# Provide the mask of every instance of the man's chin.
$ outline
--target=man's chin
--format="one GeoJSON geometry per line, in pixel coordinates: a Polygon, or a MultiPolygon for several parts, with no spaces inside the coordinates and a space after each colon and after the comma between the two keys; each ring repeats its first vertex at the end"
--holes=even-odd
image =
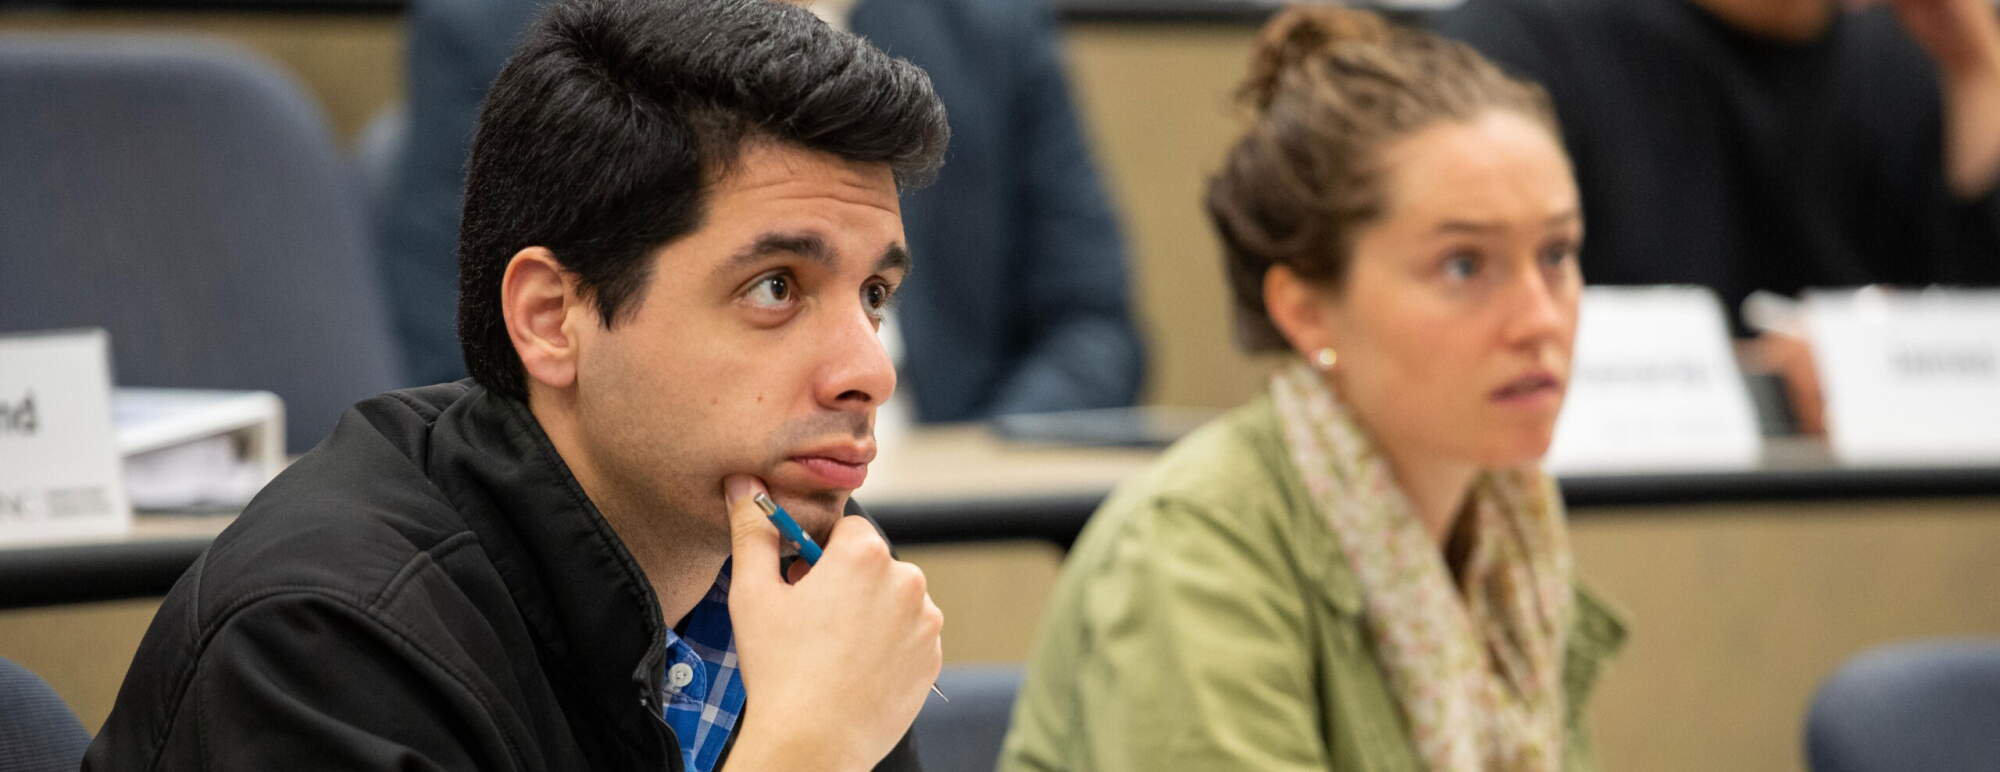
{"type": "Polygon", "coordinates": [[[777,502],[791,515],[810,536],[823,545],[830,536],[833,526],[843,514],[850,495],[848,491],[820,490],[799,491],[782,489],[773,489],[772,493],[777,502]]]}

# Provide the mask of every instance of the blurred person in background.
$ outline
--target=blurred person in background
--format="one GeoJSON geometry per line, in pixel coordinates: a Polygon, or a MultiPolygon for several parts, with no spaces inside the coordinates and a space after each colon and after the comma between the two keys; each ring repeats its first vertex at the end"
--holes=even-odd
{"type": "MultiPolygon", "coordinates": [[[[962,421],[1004,414],[1122,406],[1136,401],[1144,368],[1142,343],[1130,314],[1124,242],[1070,100],[1053,20],[1040,3],[1017,0],[818,0],[807,6],[822,18],[926,69],[947,109],[954,140],[945,168],[932,186],[903,194],[910,249],[924,265],[904,286],[883,335],[901,370],[900,398],[884,411],[884,423],[962,421]]],[[[407,141],[388,186],[381,246],[396,326],[413,377],[422,384],[463,376],[452,329],[453,255],[464,160],[477,103],[540,4],[540,0],[416,0],[409,11],[407,141]]]]}
{"type": "Polygon", "coordinates": [[[1099,509],[1071,553],[1044,620],[1001,760],[1004,770],[1555,770],[1593,767],[1583,708],[1601,663],[1623,643],[1623,624],[1575,582],[1560,493],[1539,467],[1563,400],[1577,321],[1583,222],[1568,160],[1544,91],[1503,75],[1467,46],[1349,9],[1292,8],[1264,28],[1242,92],[1255,116],[1210,184],[1206,203],[1222,241],[1242,339],[1251,348],[1294,354],[1264,395],[1175,444],[1150,471],[1127,482],[1099,509]]]}
{"type": "MultiPolygon", "coordinates": [[[[1739,333],[1751,333],[1735,309],[1755,290],[1792,294],[1815,287],[2000,284],[2000,18],[1989,0],[1469,0],[1436,19],[1437,30],[1471,44],[1513,73],[1541,82],[1555,102],[1593,234],[1582,261],[1592,282],[1614,284],[1698,283],[1719,292],[1739,333]]],[[[1803,341],[1792,335],[1766,335],[1753,350],[1768,368],[1784,374],[1801,428],[1819,430],[1817,379],[1803,341]]]]}

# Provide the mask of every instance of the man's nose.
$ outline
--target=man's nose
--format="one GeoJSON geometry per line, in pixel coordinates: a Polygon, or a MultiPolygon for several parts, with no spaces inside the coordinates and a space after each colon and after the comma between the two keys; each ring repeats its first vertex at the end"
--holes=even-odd
{"type": "Polygon", "coordinates": [[[868,314],[857,309],[837,315],[839,320],[830,326],[823,337],[821,370],[815,386],[816,398],[824,407],[843,410],[860,410],[878,407],[893,395],[897,381],[895,366],[879,336],[874,322],[868,314]]]}

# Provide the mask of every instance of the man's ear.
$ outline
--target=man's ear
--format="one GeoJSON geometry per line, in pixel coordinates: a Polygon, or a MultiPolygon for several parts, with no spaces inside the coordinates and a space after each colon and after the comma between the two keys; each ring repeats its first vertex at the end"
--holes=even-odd
{"type": "Polygon", "coordinates": [[[1321,348],[1338,348],[1338,335],[1328,311],[1324,288],[1311,283],[1288,267],[1275,265],[1266,272],[1263,283],[1263,296],[1268,317],[1293,350],[1308,357],[1321,348]]]}
{"type": "Polygon", "coordinates": [[[528,247],[516,253],[511,259],[503,276],[501,291],[502,310],[507,330],[528,379],[554,389],[568,388],[576,380],[579,339],[574,325],[589,318],[589,303],[579,295],[574,275],[564,270],[554,254],[544,247],[528,247]]]}

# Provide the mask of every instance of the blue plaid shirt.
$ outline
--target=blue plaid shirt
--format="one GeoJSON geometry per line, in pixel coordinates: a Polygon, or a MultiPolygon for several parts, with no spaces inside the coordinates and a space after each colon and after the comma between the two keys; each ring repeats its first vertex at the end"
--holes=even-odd
{"type": "Polygon", "coordinates": [[[684,632],[666,631],[668,657],[661,695],[662,717],[676,734],[688,772],[712,772],[745,704],[745,691],[739,671],[727,601],[731,572],[726,561],[713,586],[687,617],[684,632]]]}

